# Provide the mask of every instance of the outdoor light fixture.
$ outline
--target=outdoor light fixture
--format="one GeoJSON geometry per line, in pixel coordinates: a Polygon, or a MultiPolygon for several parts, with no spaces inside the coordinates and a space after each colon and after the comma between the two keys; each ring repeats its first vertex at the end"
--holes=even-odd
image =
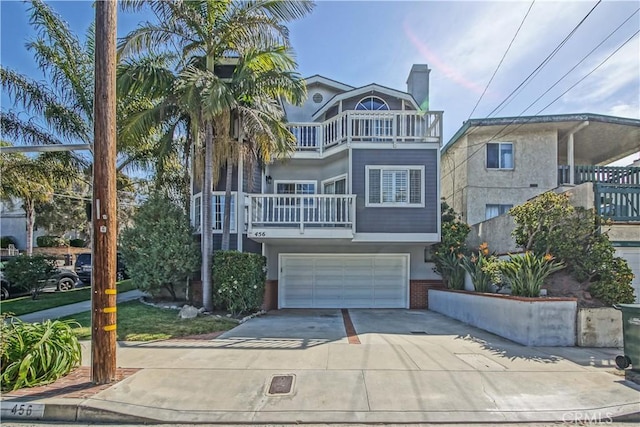
{"type": "Polygon", "coordinates": [[[269,175],[268,175],[265,177],[266,181],[267,184],[271,184],[272,182],[272,177],[269,175]]]}
{"type": "Polygon", "coordinates": [[[433,260],[433,246],[426,246],[424,249],[424,262],[432,262],[433,260]]]}

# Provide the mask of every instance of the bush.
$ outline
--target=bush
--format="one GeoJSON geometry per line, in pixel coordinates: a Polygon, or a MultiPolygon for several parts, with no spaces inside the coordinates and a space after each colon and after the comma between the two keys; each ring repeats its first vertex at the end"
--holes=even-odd
{"type": "Polygon", "coordinates": [[[11,259],[5,263],[4,275],[7,281],[20,288],[30,290],[33,300],[37,299],[40,292],[46,285],[48,280],[52,278],[56,273],[56,262],[55,258],[44,255],[22,255],[11,259]]]}
{"type": "Polygon", "coordinates": [[[540,290],[545,279],[551,274],[564,268],[564,264],[560,262],[555,262],[553,256],[549,255],[542,257],[536,255],[531,252],[527,252],[523,255],[510,255],[509,261],[502,263],[501,266],[502,273],[509,284],[511,288],[511,294],[515,296],[536,297],[540,296],[540,290]]]}
{"type": "Polygon", "coordinates": [[[251,253],[243,253],[235,251],[215,251],[213,260],[214,304],[223,308],[235,315],[260,310],[264,294],[264,286],[266,278],[266,258],[260,255],[251,253]]]}
{"type": "Polygon", "coordinates": [[[15,390],[24,387],[31,387],[45,384],[55,381],[59,378],[68,374],[71,370],[80,365],[81,359],[81,347],[72,329],[76,322],[68,321],[54,321],[48,320],[42,323],[26,323],[14,318],[7,318],[3,316],[0,320],[1,335],[0,339],[1,361],[1,388],[3,392],[15,390]]]}
{"type": "Polygon", "coordinates": [[[4,249],[8,248],[10,244],[13,244],[17,249],[18,244],[16,239],[12,236],[4,236],[0,238],[0,247],[4,249]]]}
{"type": "Polygon", "coordinates": [[[76,247],[81,248],[85,247],[85,245],[86,243],[84,239],[72,239],[69,241],[69,245],[72,247],[76,247]]]}
{"type": "Polygon", "coordinates": [[[57,247],[64,246],[67,244],[66,240],[58,236],[46,235],[37,237],[36,242],[38,247],[57,247]]]}
{"type": "Polygon", "coordinates": [[[600,275],[600,278],[591,285],[589,289],[591,295],[609,305],[624,303],[634,303],[635,300],[633,287],[630,285],[634,275],[624,259],[615,257],[611,263],[609,270],[600,275]]]}
{"type": "Polygon", "coordinates": [[[179,293],[185,290],[188,280],[200,264],[200,250],[193,238],[193,232],[188,219],[182,209],[166,198],[159,195],[152,195],[139,209],[132,217],[132,226],[124,230],[121,234],[121,252],[129,274],[138,288],[150,293],[155,297],[160,296],[163,290],[168,292],[175,301],[179,293]]]}
{"type": "Polygon", "coordinates": [[[501,262],[494,254],[490,254],[487,242],[480,245],[478,252],[473,254],[469,257],[465,256],[461,259],[461,264],[465,271],[469,273],[474,286],[474,290],[478,292],[490,292],[492,284],[500,284],[502,280],[501,273],[501,262]]]}
{"type": "Polygon", "coordinates": [[[441,243],[434,245],[434,260],[435,266],[433,270],[442,277],[446,286],[451,289],[464,289],[464,270],[461,264],[461,260],[463,256],[467,251],[465,241],[470,229],[469,225],[461,221],[459,216],[444,200],[441,204],[441,243]]]}

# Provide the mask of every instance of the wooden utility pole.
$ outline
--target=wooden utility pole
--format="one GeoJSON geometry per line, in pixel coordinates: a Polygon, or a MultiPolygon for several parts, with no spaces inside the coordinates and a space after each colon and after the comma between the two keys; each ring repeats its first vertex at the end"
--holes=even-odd
{"type": "Polygon", "coordinates": [[[116,34],[117,0],[100,0],[95,2],[96,13],[95,26],[95,80],[94,103],[94,148],[92,225],[93,231],[92,280],[92,358],[91,380],[95,384],[106,384],[114,381],[116,376],[116,237],[117,230],[116,211],[116,34]]]}

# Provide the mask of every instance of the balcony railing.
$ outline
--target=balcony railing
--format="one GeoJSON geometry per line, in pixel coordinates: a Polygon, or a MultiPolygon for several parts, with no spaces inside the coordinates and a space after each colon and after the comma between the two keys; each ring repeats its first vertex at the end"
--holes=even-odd
{"type": "Polygon", "coordinates": [[[335,146],[357,142],[381,141],[386,142],[440,142],[442,127],[442,112],[390,111],[346,111],[323,122],[315,123],[290,123],[288,127],[297,139],[297,151],[306,151],[321,152],[335,146]]]}
{"type": "Polygon", "coordinates": [[[596,211],[600,216],[616,221],[640,221],[640,184],[629,184],[625,185],[596,183],[594,187],[596,211]]]}
{"type": "MultiPolygon", "coordinates": [[[[599,183],[618,184],[624,185],[628,184],[635,185],[640,185],[640,167],[627,167],[579,165],[574,168],[574,184],[577,185],[587,182],[599,183]]],[[[570,184],[570,167],[567,165],[559,165],[558,170],[558,185],[570,184]]]]}
{"type": "Polygon", "coordinates": [[[352,228],[355,223],[355,195],[280,195],[271,194],[267,195],[249,195],[250,205],[248,228],[250,234],[255,228],[293,228],[302,231],[308,227],[328,228],[327,230],[338,228],[352,228]]]}

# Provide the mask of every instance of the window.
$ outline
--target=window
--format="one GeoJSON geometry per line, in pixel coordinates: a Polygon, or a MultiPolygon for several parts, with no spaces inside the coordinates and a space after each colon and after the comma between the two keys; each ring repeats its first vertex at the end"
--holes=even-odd
{"type": "Polygon", "coordinates": [[[371,111],[378,110],[390,110],[386,102],[380,98],[374,96],[370,96],[364,98],[357,103],[355,110],[367,110],[371,111]]]}
{"type": "Polygon", "coordinates": [[[346,175],[341,175],[341,176],[330,179],[322,182],[323,190],[323,194],[346,194],[346,175]]]}
{"type": "MultiPolygon", "coordinates": [[[[213,229],[221,232],[223,230],[224,218],[225,200],[225,196],[224,192],[214,192],[212,200],[213,229]]],[[[235,205],[236,197],[235,193],[232,193],[231,198],[231,203],[230,207],[231,211],[230,222],[230,232],[235,233],[236,231],[236,212],[235,205]]]]}
{"type": "Polygon", "coordinates": [[[396,206],[419,207],[424,206],[424,201],[423,196],[424,190],[423,186],[424,166],[366,166],[366,206],[396,206]]]}
{"type": "Polygon", "coordinates": [[[513,154],[513,143],[488,143],[486,153],[486,167],[489,169],[514,169],[513,154]]]}
{"type": "Polygon", "coordinates": [[[485,211],[485,219],[487,220],[507,213],[509,209],[514,206],[511,204],[487,204],[485,211]]]}
{"type": "Polygon", "coordinates": [[[292,182],[276,181],[276,194],[315,194],[316,183],[312,181],[308,182],[292,182]]]}

